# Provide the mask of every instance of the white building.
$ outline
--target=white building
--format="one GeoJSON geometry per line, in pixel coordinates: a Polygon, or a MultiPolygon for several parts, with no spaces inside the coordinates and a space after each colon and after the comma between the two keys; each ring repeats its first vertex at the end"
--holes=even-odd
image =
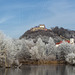
{"type": "Polygon", "coordinates": [[[73,44],[74,44],[74,38],[70,38],[70,43],[73,44]]]}
{"type": "Polygon", "coordinates": [[[44,24],[40,24],[39,27],[41,28],[45,28],[45,25],[44,24]]]}

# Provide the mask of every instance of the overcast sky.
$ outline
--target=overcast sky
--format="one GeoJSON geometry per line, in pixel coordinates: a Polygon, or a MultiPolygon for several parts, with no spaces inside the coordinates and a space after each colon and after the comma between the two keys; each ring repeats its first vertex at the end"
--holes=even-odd
{"type": "Polygon", "coordinates": [[[75,0],[0,0],[0,30],[4,32],[7,36],[9,36],[13,38],[18,38],[26,31],[31,28],[35,26],[38,26],[40,24],[45,24],[47,28],[53,27],[57,26],[62,27],[73,30],[75,30],[75,0]]]}

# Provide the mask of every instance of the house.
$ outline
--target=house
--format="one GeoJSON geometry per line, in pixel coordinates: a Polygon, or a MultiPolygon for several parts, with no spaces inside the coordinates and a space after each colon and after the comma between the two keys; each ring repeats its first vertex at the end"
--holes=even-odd
{"type": "MultiPolygon", "coordinates": [[[[70,40],[65,40],[65,42],[69,43],[74,45],[74,38],[70,38],[70,40]]],[[[56,47],[58,47],[60,45],[62,45],[60,44],[64,42],[63,41],[59,41],[61,42],[56,43],[56,47]]]]}
{"type": "Polygon", "coordinates": [[[74,44],[74,38],[71,38],[70,41],[71,44],[74,44]]]}

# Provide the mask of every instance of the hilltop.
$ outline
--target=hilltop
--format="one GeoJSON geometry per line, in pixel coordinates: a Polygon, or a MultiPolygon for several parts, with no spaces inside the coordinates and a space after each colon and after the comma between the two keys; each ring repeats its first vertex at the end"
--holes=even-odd
{"type": "Polygon", "coordinates": [[[75,37],[75,31],[70,30],[62,28],[56,27],[48,29],[44,26],[46,25],[40,25],[36,27],[34,27],[24,33],[20,38],[21,39],[15,39],[7,37],[1,32],[0,33],[0,41],[1,39],[0,44],[0,66],[10,67],[15,66],[13,67],[18,66],[20,66],[22,64],[63,64],[61,63],[65,64],[68,63],[74,65],[75,65],[75,61],[74,63],[75,59],[74,60],[75,56],[75,45],[73,37],[74,39],[75,37]],[[62,40],[65,39],[65,41],[64,42],[60,41],[62,40]],[[71,38],[72,38],[71,40],[70,38],[71,38]],[[70,40],[69,42],[69,38],[70,40]]]}
{"type": "Polygon", "coordinates": [[[68,40],[73,37],[74,39],[75,37],[75,31],[73,30],[71,30],[65,29],[61,27],[59,28],[60,27],[55,27],[48,29],[44,26],[46,25],[41,25],[34,27],[24,33],[20,38],[20,39],[24,38],[25,39],[30,39],[30,38],[34,39],[34,42],[36,42],[39,37],[42,38],[43,42],[47,43],[50,36],[51,37],[54,39],[55,43],[63,40],[63,39],[68,40]]]}

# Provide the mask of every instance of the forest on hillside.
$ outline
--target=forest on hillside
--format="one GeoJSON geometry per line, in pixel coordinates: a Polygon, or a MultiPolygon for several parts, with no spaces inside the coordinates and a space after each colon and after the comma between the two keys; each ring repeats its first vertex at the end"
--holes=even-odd
{"type": "MultiPolygon", "coordinates": [[[[6,52],[7,59],[10,65],[12,65],[14,63],[18,65],[19,65],[20,61],[22,60],[26,61],[27,60],[31,61],[32,60],[44,60],[48,61],[46,60],[51,61],[55,61],[53,60],[57,61],[55,60],[60,61],[58,60],[63,61],[65,61],[71,64],[75,64],[74,60],[75,62],[75,43],[74,45],[66,42],[64,40],[62,44],[57,47],[56,46],[56,45],[53,38],[51,37],[49,37],[48,43],[43,42],[41,38],[38,38],[36,42],[34,42],[34,39],[24,39],[26,38],[22,39],[24,38],[20,39],[15,39],[9,38],[6,36],[1,32],[0,33],[0,48],[1,52],[3,50],[7,51],[6,52]]],[[[0,58],[0,63],[5,61],[4,60],[3,58],[3,60],[1,59],[0,58]]],[[[0,52],[0,56],[2,55],[0,52]]]]}
{"type": "Polygon", "coordinates": [[[34,39],[35,43],[39,37],[40,38],[43,40],[43,42],[48,43],[49,37],[52,37],[53,38],[55,43],[59,42],[63,40],[70,40],[70,38],[74,38],[75,40],[75,31],[62,28],[63,27],[58,28],[60,27],[52,27],[51,29],[47,29],[47,31],[42,30],[34,31],[29,30],[24,33],[20,38],[21,40],[22,38],[29,39],[34,39]]]}

